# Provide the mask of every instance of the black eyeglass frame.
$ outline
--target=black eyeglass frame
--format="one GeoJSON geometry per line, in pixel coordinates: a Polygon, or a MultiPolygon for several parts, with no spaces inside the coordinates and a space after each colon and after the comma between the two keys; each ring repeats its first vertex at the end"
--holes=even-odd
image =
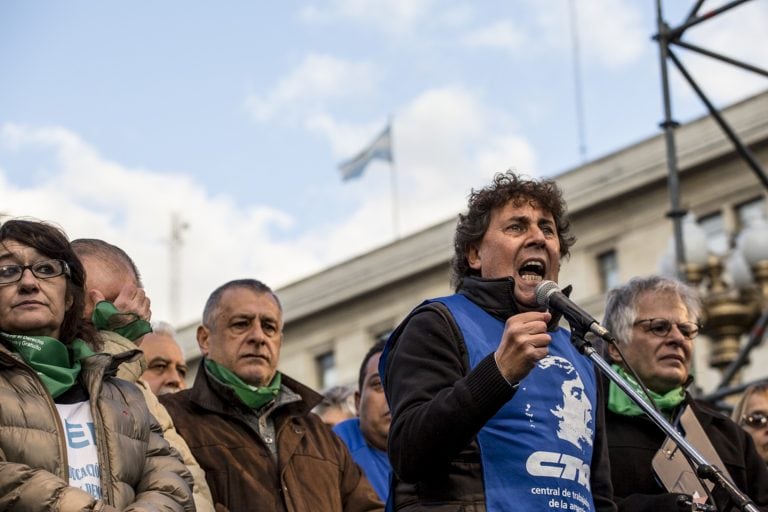
{"type": "Polygon", "coordinates": [[[35,278],[40,279],[51,279],[62,275],[71,276],[71,272],[69,266],[64,260],[58,259],[50,259],[39,261],[29,265],[0,265],[0,286],[13,284],[21,280],[25,270],[29,269],[35,278]],[[51,262],[55,262],[61,265],[61,271],[53,275],[38,274],[38,269],[43,265],[50,264],[51,262]],[[11,281],[3,281],[2,273],[9,268],[15,268],[20,270],[17,278],[11,281]]]}
{"type": "Polygon", "coordinates": [[[669,320],[662,318],[649,318],[635,321],[633,325],[634,326],[640,325],[648,322],[648,327],[645,327],[646,332],[650,332],[658,337],[666,337],[671,331],[673,325],[676,325],[683,336],[687,339],[691,340],[697,338],[702,326],[694,322],[672,322],[669,320]],[[657,321],[656,325],[652,324],[657,321]],[[662,322],[661,324],[657,322],[662,322]]]}

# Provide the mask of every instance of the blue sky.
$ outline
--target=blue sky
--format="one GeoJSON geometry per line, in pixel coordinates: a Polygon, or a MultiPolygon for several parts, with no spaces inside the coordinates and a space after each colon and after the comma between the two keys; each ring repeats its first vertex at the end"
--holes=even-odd
{"type": "MultiPolygon", "coordinates": [[[[46,219],[60,224],[71,237],[99,237],[120,245],[133,255],[144,275],[156,319],[194,320],[210,290],[229,279],[252,275],[277,287],[393,240],[389,167],[380,161],[370,165],[360,179],[342,183],[336,165],[360,150],[392,119],[399,200],[400,233],[406,235],[457,214],[471,187],[486,184],[495,172],[511,168],[527,174],[554,176],[582,163],[574,102],[573,56],[568,0],[465,1],[451,0],[347,0],[272,2],[234,0],[227,2],[177,1],[149,2],[37,1],[9,0],[0,5],[0,214],[46,219]],[[179,265],[181,300],[177,318],[170,318],[168,244],[171,214],[187,222],[179,265]]],[[[579,38],[587,159],[594,159],[655,134],[662,116],[657,45],[650,39],[655,30],[655,0],[574,0],[579,38]]],[[[765,67],[768,62],[768,1],[754,0],[690,31],[690,41],[765,67]]],[[[767,87],[764,79],[679,51],[715,102],[722,106],[767,87]]],[[[704,114],[698,101],[674,75],[674,112],[681,122],[704,114]]],[[[666,0],[666,18],[675,25],[694,2],[666,0]]],[[[705,9],[724,3],[705,2],[705,9]]]]}

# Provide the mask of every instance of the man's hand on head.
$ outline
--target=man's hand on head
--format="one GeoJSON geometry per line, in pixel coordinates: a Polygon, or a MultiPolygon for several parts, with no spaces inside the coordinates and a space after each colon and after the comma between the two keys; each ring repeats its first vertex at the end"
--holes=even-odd
{"type": "Polygon", "coordinates": [[[107,331],[112,331],[138,344],[143,336],[153,330],[149,322],[151,316],[150,301],[143,290],[132,285],[125,285],[113,302],[97,289],[93,289],[88,292],[88,301],[94,305],[89,314],[89,318],[98,330],[107,331]]]}
{"type": "Polygon", "coordinates": [[[140,288],[133,284],[125,284],[122,288],[118,296],[112,301],[117,310],[123,313],[131,313],[135,314],[141,319],[147,321],[151,319],[150,299],[146,295],[144,289],[140,288]]]}
{"type": "Polygon", "coordinates": [[[501,341],[495,353],[495,359],[500,371],[506,380],[513,384],[519,382],[533,369],[537,362],[548,355],[548,346],[551,341],[551,337],[547,330],[547,325],[552,315],[548,312],[537,312],[533,311],[515,315],[507,319],[501,341]]]}

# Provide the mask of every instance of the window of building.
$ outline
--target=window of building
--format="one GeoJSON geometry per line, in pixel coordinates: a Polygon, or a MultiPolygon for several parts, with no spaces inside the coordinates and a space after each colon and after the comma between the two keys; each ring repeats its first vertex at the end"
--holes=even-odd
{"type": "Polygon", "coordinates": [[[606,292],[619,284],[619,276],[618,261],[616,251],[612,249],[602,253],[597,256],[597,263],[602,292],[606,292]]]}
{"type": "Polygon", "coordinates": [[[334,351],[331,350],[320,354],[315,358],[319,384],[320,389],[326,389],[337,384],[337,371],[334,351]]]}
{"type": "Polygon", "coordinates": [[[723,255],[733,248],[740,232],[747,227],[757,218],[766,218],[766,202],[764,197],[760,197],[735,205],[726,205],[722,210],[700,217],[697,222],[705,232],[707,237],[709,250],[718,255],[723,255]]]}

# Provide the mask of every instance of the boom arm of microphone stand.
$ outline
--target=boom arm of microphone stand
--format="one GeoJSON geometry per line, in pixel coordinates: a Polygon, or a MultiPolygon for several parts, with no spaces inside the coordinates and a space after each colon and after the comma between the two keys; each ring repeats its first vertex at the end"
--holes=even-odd
{"type": "Polygon", "coordinates": [[[602,373],[626,393],[667,436],[672,439],[688,460],[694,464],[697,476],[708,480],[726,491],[737,508],[745,512],[760,512],[752,500],[726,478],[718,468],[710,463],[660,414],[637,393],[619,374],[614,371],[608,363],[595,349],[583,333],[572,329],[572,341],[579,351],[590,359],[602,373]]]}

